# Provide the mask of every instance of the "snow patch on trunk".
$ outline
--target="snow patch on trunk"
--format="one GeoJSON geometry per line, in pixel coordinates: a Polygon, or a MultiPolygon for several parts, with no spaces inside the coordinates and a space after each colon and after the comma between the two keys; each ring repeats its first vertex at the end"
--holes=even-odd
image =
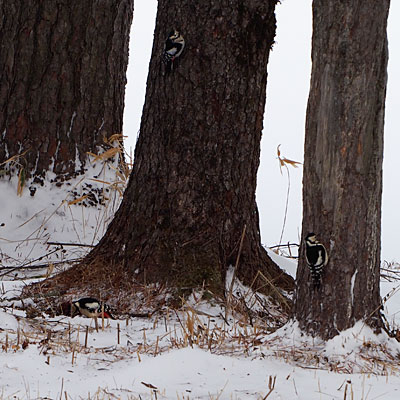
{"type": "Polygon", "coordinates": [[[354,303],[354,285],[356,276],[358,272],[358,270],[356,270],[353,275],[351,279],[351,287],[350,289],[351,301],[352,306],[354,303]]]}

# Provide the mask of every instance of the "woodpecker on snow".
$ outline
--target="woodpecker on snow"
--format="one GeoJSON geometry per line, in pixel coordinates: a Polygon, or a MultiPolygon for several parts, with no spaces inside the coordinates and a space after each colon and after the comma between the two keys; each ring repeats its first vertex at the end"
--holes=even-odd
{"type": "Polygon", "coordinates": [[[102,317],[102,310],[104,318],[116,319],[112,316],[110,308],[107,304],[103,303],[98,300],[94,298],[86,297],[88,298],[82,298],[78,300],[73,302],[73,306],[80,312],[80,314],[90,318],[95,318],[102,317]]]}

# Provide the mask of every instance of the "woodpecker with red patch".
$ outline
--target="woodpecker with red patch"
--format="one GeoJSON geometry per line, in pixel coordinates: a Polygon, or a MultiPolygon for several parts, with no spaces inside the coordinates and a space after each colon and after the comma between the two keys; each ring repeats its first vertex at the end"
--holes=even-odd
{"type": "Polygon", "coordinates": [[[166,65],[166,71],[171,72],[173,68],[173,63],[182,53],[185,46],[185,41],[182,35],[174,28],[169,34],[168,38],[167,38],[164,46],[164,50],[162,56],[163,61],[166,65]]]}
{"type": "Polygon", "coordinates": [[[90,318],[102,318],[102,310],[104,318],[116,319],[112,316],[110,308],[107,304],[103,303],[98,300],[94,298],[86,297],[88,298],[82,298],[78,300],[73,302],[73,306],[80,312],[80,314],[90,318]]]}

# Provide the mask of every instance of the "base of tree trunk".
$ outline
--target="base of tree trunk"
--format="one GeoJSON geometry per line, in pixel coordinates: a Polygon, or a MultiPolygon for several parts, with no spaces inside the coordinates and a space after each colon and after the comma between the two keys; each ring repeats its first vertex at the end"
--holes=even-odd
{"type": "MultiPolygon", "coordinates": [[[[135,287],[142,287],[153,284],[159,287],[164,287],[179,296],[189,293],[194,289],[199,288],[206,289],[218,297],[223,297],[225,293],[225,283],[226,267],[222,267],[216,253],[206,246],[202,250],[188,245],[182,247],[179,252],[175,248],[175,252],[167,253],[163,246],[156,247],[152,253],[146,257],[146,268],[140,268],[140,264],[133,264],[126,268],[126,264],[117,260],[111,260],[107,255],[107,251],[103,248],[101,254],[97,251],[93,251],[84,261],[53,277],[27,287],[24,291],[24,296],[40,299],[47,298],[48,303],[59,304],[69,297],[92,296],[104,299],[113,299],[114,297],[129,296],[135,291],[135,287]],[[168,273],[162,273],[163,267],[168,273]],[[170,254],[169,258],[164,256],[170,254]]],[[[265,250],[261,247],[259,253],[259,262],[251,261],[245,255],[236,272],[236,276],[245,284],[260,292],[269,296],[277,302],[288,312],[291,302],[286,295],[294,289],[294,283],[293,279],[272,262],[265,250]]]]}
{"type": "Polygon", "coordinates": [[[276,297],[283,290],[294,290],[294,280],[275,265],[261,246],[258,213],[255,195],[260,154],[260,145],[264,116],[269,52],[274,42],[276,26],[275,11],[276,1],[254,2],[208,1],[196,4],[159,0],[152,55],[150,63],[145,102],[132,172],[121,205],[103,238],[86,259],[69,271],[40,285],[43,291],[55,289],[65,293],[73,288],[102,290],[112,294],[119,290],[119,285],[159,283],[181,291],[203,287],[218,295],[224,295],[226,274],[229,266],[236,266],[236,276],[246,285],[276,297]],[[160,59],[172,21],[185,39],[185,50],[169,73],[160,59]],[[118,280],[112,278],[118,270],[118,280]]]}
{"type": "MultiPolygon", "coordinates": [[[[316,321],[308,320],[310,321],[299,321],[299,326],[302,331],[309,335],[313,337],[319,337],[325,340],[329,340],[340,334],[341,332],[351,328],[357,323],[357,320],[345,327],[336,328],[333,323],[328,327],[326,327],[326,322],[316,321]]],[[[362,322],[371,328],[375,334],[381,334],[383,329],[386,333],[390,333],[385,328],[382,318],[378,310],[375,314],[362,321],[362,322]]]]}

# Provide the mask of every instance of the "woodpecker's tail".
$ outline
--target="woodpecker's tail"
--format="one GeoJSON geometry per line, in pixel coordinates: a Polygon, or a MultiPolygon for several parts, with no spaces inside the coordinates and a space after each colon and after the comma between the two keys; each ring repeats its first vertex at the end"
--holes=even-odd
{"type": "Polygon", "coordinates": [[[321,284],[321,274],[319,273],[312,273],[311,275],[312,278],[313,288],[316,289],[320,288],[321,284]]]}
{"type": "Polygon", "coordinates": [[[166,65],[166,72],[168,72],[168,73],[172,72],[173,68],[173,63],[170,59],[165,65],[166,65]]]}

